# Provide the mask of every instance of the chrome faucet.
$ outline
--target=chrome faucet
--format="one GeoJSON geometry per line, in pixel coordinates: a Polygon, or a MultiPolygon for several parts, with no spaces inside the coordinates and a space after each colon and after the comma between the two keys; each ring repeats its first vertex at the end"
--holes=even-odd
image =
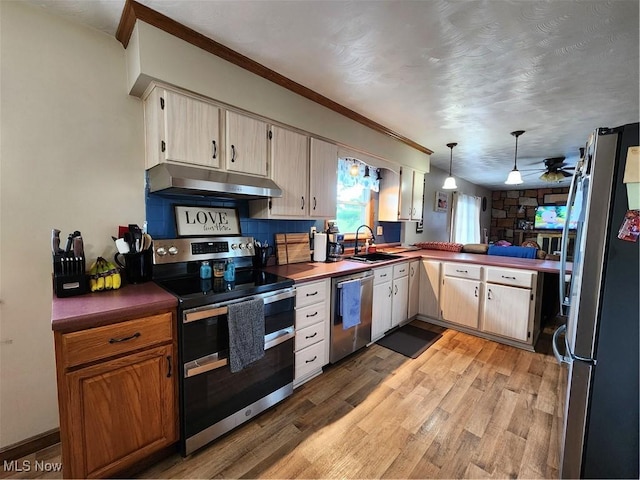
{"type": "Polygon", "coordinates": [[[365,227],[370,231],[372,240],[376,240],[374,234],[372,230],[368,225],[364,224],[360,226],[359,226],[356,231],[355,240],[354,255],[357,255],[359,251],[358,244],[358,235],[361,228],[365,227]]]}

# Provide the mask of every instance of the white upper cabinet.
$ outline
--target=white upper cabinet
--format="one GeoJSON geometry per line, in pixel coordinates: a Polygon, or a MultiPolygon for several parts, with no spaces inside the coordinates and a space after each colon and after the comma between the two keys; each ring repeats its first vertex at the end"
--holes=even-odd
{"type": "Polygon", "coordinates": [[[381,221],[418,221],[422,219],[422,212],[424,185],[424,173],[420,172],[408,167],[404,166],[400,168],[400,174],[389,170],[384,173],[381,183],[379,199],[379,214],[378,219],[381,221]]]}
{"type": "Polygon", "coordinates": [[[260,120],[231,111],[226,111],[226,169],[230,171],[246,173],[264,177],[268,175],[268,137],[269,133],[268,124],[260,120]]]}
{"type": "Polygon", "coordinates": [[[335,218],[336,213],[337,187],[337,173],[338,151],[337,145],[311,137],[310,158],[309,185],[309,215],[313,218],[335,218]]]}
{"type": "Polygon", "coordinates": [[[282,198],[271,198],[271,215],[276,215],[292,217],[299,216],[306,217],[309,207],[308,181],[309,173],[309,154],[308,137],[299,133],[279,127],[273,125],[271,129],[272,133],[271,146],[271,157],[273,168],[272,178],[283,191],[282,198]]]}
{"type": "Polygon", "coordinates": [[[220,168],[220,110],[217,106],[188,95],[157,86],[150,93],[144,100],[145,117],[146,169],[163,162],[174,162],[220,168]]]}

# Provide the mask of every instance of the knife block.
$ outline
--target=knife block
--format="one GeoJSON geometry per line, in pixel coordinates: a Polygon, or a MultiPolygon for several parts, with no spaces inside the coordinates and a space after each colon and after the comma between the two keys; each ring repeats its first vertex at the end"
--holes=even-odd
{"type": "Polygon", "coordinates": [[[64,254],[55,254],[53,257],[53,289],[56,296],[61,298],[84,294],[88,292],[88,277],[85,272],[85,261],[84,257],[68,256],[64,254]]]}

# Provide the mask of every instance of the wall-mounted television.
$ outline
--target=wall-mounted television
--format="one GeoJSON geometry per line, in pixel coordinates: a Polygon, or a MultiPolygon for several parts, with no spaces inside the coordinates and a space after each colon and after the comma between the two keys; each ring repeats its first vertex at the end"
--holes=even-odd
{"type": "MultiPolygon", "coordinates": [[[[538,206],[536,209],[534,224],[534,229],[549,230],[562,230],[566,222],[567,206],[549,205],[545,205],[543,206],[538,206]]],[[[577,223],[575,220],[571,220],[569,224],[569,229],[577,229],[577,223]]]]}

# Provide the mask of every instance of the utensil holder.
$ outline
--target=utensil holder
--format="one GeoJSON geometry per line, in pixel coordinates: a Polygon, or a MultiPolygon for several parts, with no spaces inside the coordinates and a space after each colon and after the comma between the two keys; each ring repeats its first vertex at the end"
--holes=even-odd
{"type": "Polygon", "coordinates": [[[56,296],[60,298],[84,294],[88,292],[88,277],[85,270],[85,258],[62,254],[55,254],[53,257],[53,289],[56,296]]]}

